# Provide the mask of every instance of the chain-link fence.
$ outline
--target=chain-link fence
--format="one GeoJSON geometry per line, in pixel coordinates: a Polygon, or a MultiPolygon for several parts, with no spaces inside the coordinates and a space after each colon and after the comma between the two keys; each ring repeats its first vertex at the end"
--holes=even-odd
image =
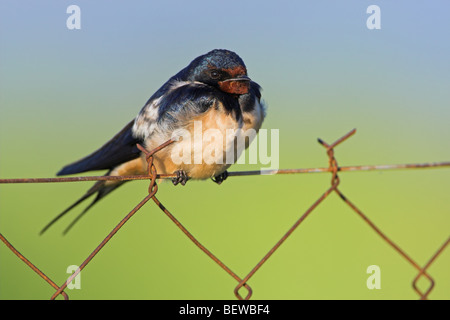
{"type": "Polygon", "coordinates": [[[434,253],[430,253],[430,259],[422,266],[394,242],[378,227],[352,202],[339,189],[340,180],[338,172],[349,171],[388,170],[401,169],[414,169],[438,167],[450,167],[450,162],[414,164],[364,166],[355,166],[339,167],[333,150],[357,131],[353,130],[348,133],[330,145],[321,139],[317,140],[326,150],[329,166],[325,168],[299,169],[285,169],[274,171],[252,171],[230,172],[228,176],[242,176],[266,174],[293,174],[317,172],[331,172],[331,184],[325,191],[298,219],[251,270],[248,274],[243,277],[235,273],[222,261],[196,239],[157,198],[158,186],[157,179],[171,179],[174,175],[159,175],[153,162],[153,155],[174,141],[170,140],[150,152],[138,145],[142,152],[146,154],[149,176],[119,176],[47,178],[39,179],[0,179],[0,183],[42,183],[109,180],[150,180],[147,196],[117,224],[109,234],[62,285],[58,285],[22,254],[0,233],[0,238],[7,247],[50,285],[55,289],[52,299],[62,295],[64,299],[69,299],[66,288],[81,271],[93,260],[96,255],[132,216],[151,199],[188,238],[226,272],[237,281],[234,291],[236,298],[246,300],[251,298],[253,293],[249,281],[261,267],[312,212],[333,193],[337,194],[348,207],[364,220],[376,234],[402,257],[418,272],[412,282],[412,288],[418,295],[420,299],[427,299],[436,282],[428,272],[429,267],[433,264],[450,243],[450,237],[443,241],[443,243],[434,253]],[[423,277],[427,278],[429,284],[427,290],[420,290],[416,284],[423,277]]]}

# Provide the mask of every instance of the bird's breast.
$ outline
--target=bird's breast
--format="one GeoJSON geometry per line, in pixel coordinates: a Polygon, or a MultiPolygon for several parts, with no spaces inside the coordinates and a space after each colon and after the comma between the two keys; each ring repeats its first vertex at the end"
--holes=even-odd
{"type": "Polygon", "coordinates": [[[242,117],[237,118],[233,113],[225,112],[223,107],[219,105],[199,115],[190,120],[184,125],[173,131],[170,136],[163,134],[159,134],[159,137],[153,136],[147,145],[148,150],[157,146],[170,138],[178,140],[166,148],[158,152],[154,157],[158,172],[170,174],[178,170],[184,170],[192,179],[205,179],[216,176],[226,170],[231,164],[235,163],[237,159],[245,148],[245,137],[243,137],[243,129],[244,123],[242,117]]]}

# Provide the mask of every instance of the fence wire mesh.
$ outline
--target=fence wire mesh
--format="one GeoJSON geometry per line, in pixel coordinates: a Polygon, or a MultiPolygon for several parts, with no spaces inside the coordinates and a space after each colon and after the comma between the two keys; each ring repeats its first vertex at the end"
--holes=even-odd
{"type": "Polygon", "coordinates": [[[78,177],[18,179],[0,179],[0,183],[4,184],[27,183],[43,183],[112,180],[150,180],[147,194],[112,230],[66,281],[59,286],[20,252],[0,232],[0,239],[12,252],[51,286],[56,290],[50,298],[55,299],[60,295],[66,300],[70,299],[65,289],[88,264],[92,262],[97,253],[105,247],[109,241],[149,200],[153,200],[155,204],[193,243],[235,280],[237,284],[234,289],[234,296],[240,300],[249,300],[254,292],[249,284],[250,280],[267,261],[310,214],[333,193],[337,194],[342,201],[354,212],[363,219],[374,232],[416,270],[417,274],[412,281],[412,288],[421,300],[427,299],[436,282],[428,272],[430,267],[448,246],[450,242],[450,237],[443,241],[442,245],[432,254],[426,263],[422,266],[409,255],[384,232],[373,223],[371,219],[343,194],[339,188],[340,182],[339,172],[350,171],[364,171],[450,167],[450,162],[441,162],[414,164],[359,166],[339,166],[334,153],[336,147],[354,134],[357,130],[353,129],[330,145],[321,139],[317,140],[325,149],[328,159],[328,167],[322,168],[298,169],[283,169],[275,171],[267,170],[230,172],[228,176],[241,176],[279,174],[292,174],[322,172],[327,172],[331,173],[330,185],[325,191],[298,219],[248,273],[243,278],[234,272],[205,246],[198,241],[157,198],[158,184],[158,179],[170,179],[176,175],[159,174],[153,162],[153,155],[175,141],[170,140],[150,152],[138,145],[139,149],[145,154],[148,166],[148,175],[130,176],[100,176],[78,177]],[[422,277],[428,280],[428,286],[426,290],[421,290],[417,284],[422,277]]]}

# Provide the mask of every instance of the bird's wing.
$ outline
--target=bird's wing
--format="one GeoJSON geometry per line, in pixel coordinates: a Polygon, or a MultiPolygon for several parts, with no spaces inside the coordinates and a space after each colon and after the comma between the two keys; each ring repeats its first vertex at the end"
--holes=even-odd
{"type": "Polygon", "coordinates": [[[171,132],[175,129],[190,121],[218,103],[222,104],[226,112],[240,112],[238,103],[234,98],[208,85],[199,82],[185,81],[172,81],[168,87],[167,92],[152,102],[147,104],[141,111],[136,120],[135,126],[133,129],[135,136],[146,140],[156,127],[158,131],[167,132],[171,132]]]}
{"type": "Polygon", "coordinates": [[[136,145],[137,143],[141,142],[140,139],[134,137],[132,131],[134,120],[129,123],[117,134],[109,141],[99,149],[86,157],[66,166],[57,173],[58,176],[72,174],[95,170],[102,170],[106,169],[110,170],[116,166],[139,157],[140,152],[136,145]]]}

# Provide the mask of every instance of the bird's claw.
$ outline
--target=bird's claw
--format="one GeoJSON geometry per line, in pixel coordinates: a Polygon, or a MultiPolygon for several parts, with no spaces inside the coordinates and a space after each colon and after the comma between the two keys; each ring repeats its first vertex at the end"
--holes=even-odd
{"type": "Polygon", "coordinates": [[[175,186],[176,185],[179,183],[184,186],[188,180],[189,178],[184,170],[178,170],[173,173],[176,174],[176,177],[172,178],[172,182],[175,186]]]}
{"type": "Polygon", "coordinates": [[[226,171],[224,171],[224,172],[216,176],[211,178],[212,180],[213,181],[219,185],[224,181],[226,180],[228,176],[228,172],[226,171]]]}

